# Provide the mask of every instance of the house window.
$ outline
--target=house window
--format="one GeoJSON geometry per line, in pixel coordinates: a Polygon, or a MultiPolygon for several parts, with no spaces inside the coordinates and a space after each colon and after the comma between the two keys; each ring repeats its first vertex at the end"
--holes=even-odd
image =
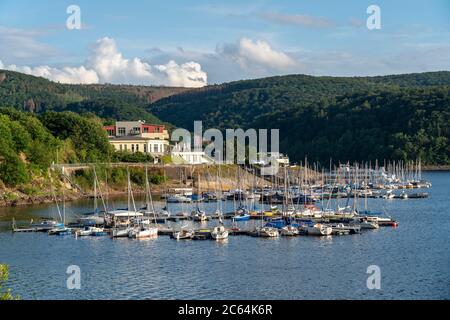
{"type": "Polygon", "coordinates": [[[122,145],[121,143],[119,147],[120,151],[122,151],[122,145]]]}
{"type": "Polygon", "coordinates": [[[135,127],[132,129],[132,133],[135,134],[139,134],[140,132],[140,128],[139,127],[135,127]]]}
{"type": "Polygon", "coordinates": [[[144,133],[148,133],[148,127],[144,127],[144,133]]]}
{"type": "Polygon", "coordinates": [[[131,151],[134,152],[134,144],[131,144],[131,151]]]}
{"type": "Polygon", "coordinates": [[[140,145],[136,144],[136,152],[139,152],[139,146],[140,145]]]}
{"type": "Polygon", "coordinates": [[[127,144],[124,145],[124,150],[127,151],[127,144]]]}
{"type": "Polygon", "coordinates": [[[144,153],[147,153],[147,144],[144,144],[144,153]]]}
{"type": "Polygon", "coordinates": [[[154,147],[154,152],[157,153],[158,151],[158,144],[155,144],[154,147]]]}
{"type": "Polygon", "coordinates": [[[126,128],[124,127],[119,127],[118,130],[118,135],[120,136],[124,136],[126,133],[126,128]]]}

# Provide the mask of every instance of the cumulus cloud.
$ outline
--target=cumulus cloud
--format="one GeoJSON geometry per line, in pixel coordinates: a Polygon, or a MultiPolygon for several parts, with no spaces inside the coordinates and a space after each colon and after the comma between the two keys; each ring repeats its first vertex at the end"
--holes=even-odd
{"type": "Polygon", "coordinates": [[[219,53],[224,56],[235,60],[240,64],[242,68],[255,68],[253,67],[268,68],[274,70],[285,70],[298,64],[299,63],[285,53],[273,49],[267,42],[260,40],[253,41],[253,40],[246,38],[241,38],[237,44],[226,44],[218,48],[219,53]]]}
{"type": "Polygon", "coordinates": [[[205,72],[201,70],[201,64],[194,62],[187,62],[183,64],[179,65],[174,61],[172,59],[168,64],[162,65],[158,65],[154,67],[162,74],[166,76],[162,77],[167,80],[167,83],[173,86],[194,87],[201,87],[207,83],[207,76],[205,72]]]}
{"type": "Polygon", "coordinates": [[[154,82],[154,77],[151,72],[151,66],[148,64],[143,62],[138,58],[128,59],[124,58],[122,54],[118,50],[114,39],[107,38],[103,38],[98,40],[91,48],[91,52],[87,60],[87,66],[95,70],[97,73],[101,82],[116,83],[127,83],[142,84],[154,82]]]}
{"type": "Polygon", "coordinates": [[[93,70],[86,69],[84,66],[76,67],[65,67],[61,69],[55,68],[48,66],[39,66],[35,67],[23,66],[17,66],[13,64],[5,67],[6,69],[40,77],[43,77],[56,82],[75,84],[85,84],[98,83],[99,79],[96,72],[93,70]]]}
{"type": "Polygon", "coordinates": [[[45,65],[35,67],[11,65],[1,66],[9,70],[16,71],[36,76],[44,77],[53,81],[76,84],[103,83],[126,84],[157,85],[195,87],[201,87],[207,85],[207,74],[202,69],[200,64],[192,61],[187,62],[180,65],[172,60],[165,64],[150,65],[139,58],[135,58],[129,59],[124,57],[117,47],[115,40],[107,37],[98,40],[92,47],[89,55],[84,65],[77,67],[70,67],[56,68],[45,65]]]}

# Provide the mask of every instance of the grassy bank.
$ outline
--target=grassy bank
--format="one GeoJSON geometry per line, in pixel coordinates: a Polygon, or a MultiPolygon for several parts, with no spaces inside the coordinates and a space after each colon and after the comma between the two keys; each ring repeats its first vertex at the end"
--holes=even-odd
{"type": "MultiPolygon", "coordinates": [[[[53,193],[59,200],[64,196],[66,201],[92,197],[94,193],[94,172],[93,168],[76,169],[72,170],[67,168],[63,172],[55,169],[45,173],[35,174],[28,183],[15,187],[0,185],[0,206],[16,206],[49,203],[53,201],[53,193]]],[[[261,186],[269,182],[256,177],[235,165],[220,165],[220,180],[217,180],[219,166],[174,166],[156,166],[148,165],[148,175],[152,193],[156,195],[164,193],[171,188],[192,187],[196,192],[199,186],[201,190],[221,190],[226,191],[237,188],[237,176],[240,181],[240,187],[249,188],[253,185],[261,186]]],[[[113,196],[127,193],[127,167],[110,167],[102,165],[96,165],[95,170],[99,183],[98,189],[101,193],[113,196]]],[[[137,166],[128,167],[133,193],[145,193],[145,168],[137,166]]]]}

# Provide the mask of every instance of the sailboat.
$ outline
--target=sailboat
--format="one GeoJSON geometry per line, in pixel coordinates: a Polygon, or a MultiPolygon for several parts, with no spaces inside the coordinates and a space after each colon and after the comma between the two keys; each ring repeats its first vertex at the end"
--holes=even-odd
{"type": "Polygon", "coordinates": [[[297,236],[299,233],[299,231],[297,227],[291,225],[287,225],[283,227],[282,226],[280,233],[283,236],[297,236]]]}
{"type": "MultiPolygon", "coordinates": [[[[99,216],[99,210],[97,202],[98,196],[97,192],[98,180],[95,168],[93,168],[94,178],[94,209],[93,214],[90,214],[86,216],[78,217],[77,222],[82,226],[97,226],[102,225],[106,222],[104,216],[99,216]]],[[[105,213],[107,211],[105,202],[102,194],[100,191],[100,196],[103,206],[103,207],[105,213]]]]}
{"type": "Polygon", "coordinates": [[[271,237],[271,238],[279,236],[279,232],[277,228],[266,225],[265,226],[263,225],[264,221],[263,206],[261,208],[261,225],[260,227],[256,227],[254,231],[250,233],[252,236],[257,237],[271,237]]]}
{"type": "Polygon", "coordinates": [[[128,207],[126,210],[118,210],[107,212],[113,222],[114,226],[111,236],[115,238],[120,237],[128,237],[130,232],[134,229],[131,225],[131,219],[141,218],[143,215],[143,213],[137,211],[132,192],[130,176],[129,170],[127,168],[127,175],[128,207]],[[129,210],[132,204],[133,208],[133,212],[129,210]]]}
{"type": "MultiPolygon", "coordinates": [[[[227,230],[223,224],[222,215],[222,206],[221,201],[217,201],[217,206],[216,213],[218,214],[219,222],[217,226],[215,226],[211,232],[211,235],[212,239],[219,240],[224,240],[228,238],[229,234],[228,230],[227,230]]],[[[216,194],[218,194],[218,196],[219,200],[222,196],[221,191],[222,193],[222,189],[220,185],[219,187],[220,175],[220,163],[219,166],[216,181],[216,194]]]]}
{"type": "Polygon", "coordinates": [[[171,236],[171,238],[178,240],[188,240],[193,239],[195,233],[193,229],[187,227],[189,226],[185,225],[181,227],[180,230],[174,231],[171,236]]]}
{"type": "Polygon", "coordinates": [[[242,202],[242,200],[244,196],[244,192],[242,192],[239,188],[240,180],[241,182],[240,175],[240,169],[241,168],[237,167],[237,174],[238,188],[239,192],[235,192],[233,193],[233,197],[234,205],[236,202],[236,195],[238,195],[239,199],[239,205],[237,209],[236,209],[233,218],[232,216],[233,221],[237,222],[240,221],[246,221],[250,219],[250,216],[249,211],[246,207],[242,202]]]}
{"type": "MultiPolygon", "coordinates": [[[[155,226],[148,225],[144,225],[140,218],[137,225],[133,229],[129,231],[128,236],[130,238],[142,239],[143,238],[157,238],[158,234],[158,229],[155,224],[155,226]]],[[[150,187],[148,179],[148,168],[146,165],[145,177],[146,175],[146,196],[147,208],[151,208],[153,215],[153,219],[156,224],[156,217],[151,196],[150,187]]]]}
{"type": "Polygon", "coordinates": [[[53,188],[53,184],[52,183],[51,189],[52,193],[57,209],[59,215],[61,219],[62,223],[56,227],[48,231],[48,235],[57,235],[61,236],[70,235],[72,234],[72,229],[65,226],[65,200],[64,185],[62,191],[63,189],[62,210],[62,214],[53,188]]]}
{"type": "Polygon", "coordinates": [[[107,235],[107,233],[104,229],[103,227],[97,227],[89,226],[85,226],[85,227],[81,229],[76,231],[75,234],[76,237],[85,236],[103,236],[107,235]]]}
{"type": "MultiPolygon", "coordinates": [[[[206,215],[205,211],[201,210],[199,206],[199,201],[197,201],[196,204],[196,209],[191,212],[191,216],[194,221],[199,221],[201,222],[206,221],[208,220],[208,216],[206,215]]],[[[200,176],[198,173],[198,194],[201,195],[200,184],[200,176]]]]}

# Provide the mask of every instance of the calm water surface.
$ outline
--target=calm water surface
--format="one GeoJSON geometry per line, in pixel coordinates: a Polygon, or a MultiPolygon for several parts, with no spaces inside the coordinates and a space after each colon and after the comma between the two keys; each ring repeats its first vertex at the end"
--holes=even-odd
{"type": "MultiPolygon", "coordinates": [[[[9,230],[11,216],[25,220],[56,213],[54,206],[42,206],[22,208],[0,208],[0,215],[0,263],[10,264],[10,288],[24,299],[450,299],[450,172],[425,174],[433,184],[429,199],[389,200],[370,199],[370,208],[383,210],[401,223],[398,228],[387,227],[355,235],[318,238],[308,237],[265,239],[235,235],[222,244],[211,241],[176,241],[162,235],[155,240],[138,241],[129,239],[54,237],[41,233],[12,234],[9,230]],[[66,286],[67,275],[66,270],[69,265],[78,265],[81,269],[81,290],[68,290],[66,286]],[[366,272],[368,265],[378,265],[381,270],[381,290],[369,290],[365,284],[368,276],[366,272]]],[[[77,213],[89,211],[92,204],[86,200],[68,204],[67,211],[77,213]]],[[[205,204],[206,208],[215,209],[215,204],[205,204]]],[[[233,203],[226,203],[229,209],[233,208],[233,203]]]]}

